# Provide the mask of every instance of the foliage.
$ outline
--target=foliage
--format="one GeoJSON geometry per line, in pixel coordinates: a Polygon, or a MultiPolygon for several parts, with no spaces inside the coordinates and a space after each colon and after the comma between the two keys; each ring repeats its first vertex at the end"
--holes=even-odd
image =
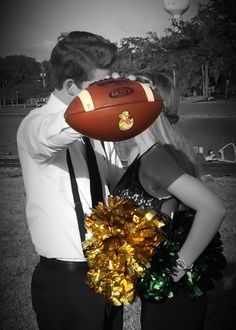
{"type": "Polygon", "coordinates": [[[220,0],[216,1],[210,0],[207,5],[200,5],[198,13],[192,20],[186,22],[172,20],[172,24],[170,28],[166,29],[166,34],[162,38],[158,38],[156,32],[149,32],[145,38],[135,37],[122,39],[119,50],[118,64],[116,64],[116,69],[125,72],[137,72],[149,70],[154,70],[163,71],[172,75],[174,72],[177,85],[183,90],[187,88],[197,89],[206,95],[210,85],[225,90],[226,79],[230,81],[231,87],[236,86],[236,74],[235,59],[236,43],[235,39],[236,25],[236,9],[233,0],[220,0]]]}
{"type": "MultiPolygon", "coordinates": [[[[130,37],[121,39],[118,51],[118,59],[113,68],[114,71],[118,71],[122,74],[143,72],[153,70],[163,71],[172,76],[176,83],[184,95],[188,93],[186,89],[207,95],[209,86],[215,86],[215,90],[219,90],[224,93],[228,82],[230,92],[236,91],[236,66],[235,62],[236,42],[235,36],[236,30],[236,9],[234,0],[209,0],[206,5],[200,4],[197,15],[189,21],[177,21],[173,19],[171,27],[166,29],[164,37],[158,37],[156,32],[148,32],[145,37],[130,37]]],[[[19,100],[31,97],[45,96],[49,94],[52,89],[49,62],[45,60],[42,64],[30,57],[13,55],[5,58],[0,58],[0,89],[1,101],[14,99],[18,96],[19,100]],[[42,72],[46,73],[45,81],[42,80],[42,72]]]]}
{"type": "MultiPolygon", "coordinates": [[[[46,96],[51,85],[47,84],[44,88],[42,85],[42,76],[40,75],[42,72],[42,64],[38,62],[33,58],[22,55],[12,55],[4,58],[0,58],[0,89],[1,101],[5,100],[6,102],[12,100],[22,103],[28,98],[35,97],[39,97],[46,96]]],[[[45,68],[46,75],[48,75],[48,63],[45,61],[43,64],[45,68]]]]}
{"type": "Polygon", "coordinates": [[[197,50],[199,56],[206,60],[209,60],[210,64],[211,75],[216,85],[220,77],[231,80],[236,84],[235,75],[236,71],[235,62],[236,41],[235,37],[236,29],[236,20],[235,22],[236,13],[235,2],[231,0],[220,0],[216,1],[210,0],[207,6],[201,6],[197,16],[193,20],[193,24],[198,24],[199,28],[199,45],[197,50]]]}
{"type": "Polygon", "coordinates": [[[146,69],[148,69],[153,65],[153,61],[154,57],[160,56],[163,51],[159,44],[159,40],[156,33],[150,31],[145,38],[141,37],[133,37],[125,38],[121,39],[121,45],[118,52],[118,60],[114,69],[121,73],[134,72],[146,69]]]}

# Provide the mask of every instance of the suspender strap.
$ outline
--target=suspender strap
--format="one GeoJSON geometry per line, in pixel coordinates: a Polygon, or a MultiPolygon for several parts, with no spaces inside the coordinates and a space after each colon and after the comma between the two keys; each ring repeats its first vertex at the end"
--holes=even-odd
{"type": "MultiPolygon", "coordinates": [[[[100,175],[98,167],[94,150],[92,146],[89,138],[83,137],[85,143],[87,158],[87,163],[89,172],[90,182],[90,188],[92,203],[92,208],[96,207],[98,203],[103,201],[103,197],[102,184],[100,175]]],[[[81,239],[82,243],[85,239],[86,230],[84,226],[84,214],[78,188],[74,171],[70,155],[69,149],[67,149],[67,161],[70,177],[73,196],[74,198],[75,208],[81,239]]]]}
{"type": "Polygon", "coordinates": [[[85,143],[87,158],[87,163],[89,172],[90,180],[90,189],[92,201],[92,208],[96,207],[99,202],[103,202],[103,197],[102,184],[100,175],[96,159],[95,153],[90,140],[88,137],[83,137],[83,139],[85,143]]]}
{"type": "Polygon", "coordinates": [[[84,214],[80,198],[77,184],[73,167],[70,155],[69,149],[67,149],[67,162],[70,176],[72,191],[74,199],[75,206],[75,210],[77,218],[79,229],[82,243],[85,239],[85,234],[86,230],[84,226],[84,214]]]}

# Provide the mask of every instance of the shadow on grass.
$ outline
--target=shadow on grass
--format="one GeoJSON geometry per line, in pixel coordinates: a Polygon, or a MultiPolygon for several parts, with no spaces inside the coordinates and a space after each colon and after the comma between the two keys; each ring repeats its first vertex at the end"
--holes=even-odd
{"type": "Polygon", "coordinates": [[[208,293],[208,310],[204,330],[234,330],[236,325],[236,271],[236,263],[228,263],[227,268],[223,274],[223,279],[217,284],[216,288],[208,293]]]}

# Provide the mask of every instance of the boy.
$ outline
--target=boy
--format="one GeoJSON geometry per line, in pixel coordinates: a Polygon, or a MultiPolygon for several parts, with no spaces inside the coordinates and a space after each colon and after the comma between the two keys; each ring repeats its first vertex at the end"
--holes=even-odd
{"type": "MultiPolygon", "coordinates": [[[[100,36],[86,32],[75,31],[60,36],[51,54],[51,65],[55,88],[46,105],[31,111],[29,115],[24,118],[17,132],[17,142],[27,199],[26,214],[32,240],[40,259],[32,277],[32,304],[37,316],[38,325],[40,330],[67,330],[122,330],[122,308],[113,306],[105,302],[103,296],[96,294],[86,283],[87,264],[83,251],[81,243],[84,239],[83,234],[79,229],[77,218],[83,218],[90,213],[92,208],[89,171],[87,161],[88,156],[82,135],[70,128],[64,120],[64,113],[68,105],[80,91],[93,82],[102,79],[109,75],[111,66],[115,59],[117,49],[115,45],[100,36]],[[82,206],[79,216],[76,212],[71,182],[73,174],[82,206]]],[[[106,142],[102,145],[100,141],[92,140],[91,144],[95,152],[101,181],[102,198],[106,198],[112,186],[117,182],[123,171],[120,161],[112,143],[106,142]]]]}

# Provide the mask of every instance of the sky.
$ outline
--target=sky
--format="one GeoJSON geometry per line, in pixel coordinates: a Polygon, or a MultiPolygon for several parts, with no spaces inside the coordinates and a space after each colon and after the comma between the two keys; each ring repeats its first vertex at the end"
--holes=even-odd
{"type": "MultiPolygon", "coordinates": [[[[157,32],[158,36],[163,36],[166,28],[170,27],[171,23],[171,15],[164,10],[162,0],[1,0],[0,11],[0,56],[3,57],[10,55],[24,55],[35,58],[37,61],[48,60],[52,49],[56,43],[58,36],[63,32],[68,32],[76,30],[87,31],[101,35],[106,38],[118,43],[122,38],[131,37],[145,37],[148,31],[157,32]]],[[[191,5],[187,12],[183,14],[183,20],[188,20],[195,16],[198,9],[199,3],[205,3],[205,0],[190,0],[191,5]]]]}

